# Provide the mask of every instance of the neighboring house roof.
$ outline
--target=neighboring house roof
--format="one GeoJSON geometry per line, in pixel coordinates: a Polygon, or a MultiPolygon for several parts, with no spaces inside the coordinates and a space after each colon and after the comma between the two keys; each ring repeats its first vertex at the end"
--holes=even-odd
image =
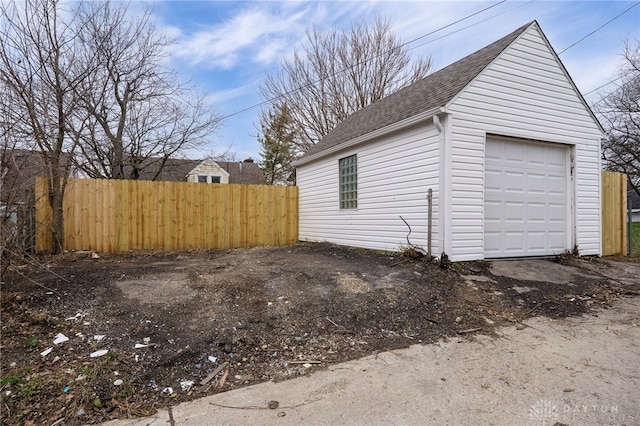
{"type": "MultiPolygon", "coordinates": [[[[22,149],[8,149],[1,153],[2,159],[2,167],[0,167],[0,175],[4,174],[0,196],[0,204],[8,204],[25,203],[29,201],[31,192],[34,188],[36,176],[46,176],[45,167],[41,151],[22,149]]],[[[63,160],[70,161],[70,156],[63,153],[63,160]]]]}
{"type": "MultiPolygon", "coordinates": [[[[266,180],[258,164],[248,159],[241,162],[235,162],[215,161],[215,163],[229,174],[229,183],[236,184],[267,184],[266,180]]],[[[175,159],[167,159],[161,172],[155,179],[157,181],[168,181],[185,182],[188,174],[197,167],[201,165],[205,160],[175,159]]],[[[148,160],[140,170],[138,180],[153,180],[156,174],[158,166],[159,168],[163,160],[154,158],[148,160]]]]}
{"type": "Polygon", "coordinates": [[[242,162],[229,162],[215,161],[218,165],[229,173],[229,183],[246,184],[267,184],[266,179],[258,164],[246,160],[242,162]]]}
{"type": "MultiPolygon", "coordinates": [[[[138,176],[138,180],[146,180],[167,181],[184,182],[188,173],[202,163],[203,160],[180,159],[170,158],[165,160],[157,158],[150,158],[143,161],[139,167],[138,176]],[[158,175],[158,168],[163,168],[158,175]]],[[[131,166],[126,166],[124,175],[128,178],[131,174],[131,166]]]]}
{"type": "Polygon", "coordinates": [[[634,190],[629,190],[627,193],[627,200],[632,210],[640,210],[640,194],[639,194],[634,190]]]}
{"type": "Polygon", "coordinates": [[[350,115],[325,137],[319,142],[308,150],[304,157],[314,154],[349,140],[418,114],[447,104],[501,53],[508,46],[532,24],[528,23],[503,38],[428,76],[350,115]]]}

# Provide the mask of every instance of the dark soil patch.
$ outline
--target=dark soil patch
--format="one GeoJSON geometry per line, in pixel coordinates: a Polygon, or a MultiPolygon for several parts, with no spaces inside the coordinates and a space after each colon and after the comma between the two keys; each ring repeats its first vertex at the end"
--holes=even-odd
{"type": "Polygon", "coordinates": [[[268,380],[283,380],[311,373],[333,363],[460,334],[491,333],[496,327],[540,314],[556,318],[580,314],[594,306],[603,307],[624,290],[600,277],[582,280],[569,286],[536,282],[525,282],[493,276],[486,262],[455,264],[447,271],[424,259],[409,259],[393,254],[341,247],[327,244],[301,244],[285,247],[220,251],[107,255],[92,260],[87,254],[38,259],[45,264],[9,267],[2,290],[1,392],[3,425],[50,424],[63,419],[65,424],[85,424],[153,414],[156,408],[268,380]],[[56,346],[52,342],[60,332],[70,339],[56,346]],[[94,359],[89,355],[103,348],[109,352],[94,359]],[[53,350],[46,357],[40,354],[51,346],[53,350]]]}

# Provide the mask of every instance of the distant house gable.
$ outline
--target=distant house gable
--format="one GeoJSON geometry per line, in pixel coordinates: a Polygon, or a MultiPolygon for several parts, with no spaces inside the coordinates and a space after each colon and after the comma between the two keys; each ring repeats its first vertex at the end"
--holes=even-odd
{"type": "Polygon", "coordinates": [[[209,158],[201,162],[186,175],[186,181],[189,182],[212,183],[221,183],[225,184],[229,183],[229,173],[213,160],[209,158]]]}

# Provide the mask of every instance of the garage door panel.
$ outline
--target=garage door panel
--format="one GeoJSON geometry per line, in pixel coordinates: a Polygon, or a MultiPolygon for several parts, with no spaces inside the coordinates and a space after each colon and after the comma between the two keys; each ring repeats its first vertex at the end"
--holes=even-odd
{"type": "Polygon", "coordinates": [[[528,234],[528,245],[531,250],[539,251],[544,250],[545,244],[545,232],[543,231],[531,232],[531,230],[528,234]]]}
{"type": "Polygon", "coordinates": [[[565,246],[566,242],[565,233],[561,231],[550,231],[548,234],[548,238],[550,247],[557,253],[564,251],[566,248],[565,246]]]}
{"type": "Polygon", "coordinates": [[[505,190],[509,192],[514,192],[519,194],[523,192],[523,187],[525,180],[525,175],[521,172],[506,172],[503,179],[506,179],[506,185],[505,190]]]}
{"type": "Polygon", "coordinates": [[[486,152],[492,156],[485,159],[485,257],[497,257],[551,255],[565,249],[567,242],[567,201],[568,179],[566,171],[567,148],[560,145],[533,143],[502,139],[487,139],[486,152]]]}
{"type": "Polygon", "coordinates": [[[485,174],[485,191],[490,191],[492,190],[499,191],[501,187],[502,177],[502,173],[498,171],[488,170],[485,174]]]}
{"type": "Polygon", "coordinates": [[[508,252],[517,252],[521,251],[524,244],[525,238],[524,232],[520,231],[512,231],[504,233],[505,243],[505,250],[508,252]]]}
{"type": "Polygon", "coordinates": [[[504,206],[505,212],[505,216],[504,220],[510,223],[516,222],[521,223],[525,220],[523,215],[525,210],[525,206],[523,202],[506,202],[504,206]]]}
{"type": "Polygon", "coordinates": [[[545,204],[541,203],[532,203],[530,202],[526,211],[526,218],[527,222],[532,223],[545,223],[545,204]]]}
{"type": "Polygon", "coordinates": [[[566,220],[566,204],[558,204],[548,203],[548,210],[549,214],[548,221],[552,223],[555,222],[560,222],[564,224],[566,220]]]}
{"type": "Polygon", "coordinates": [[[540,195],[545,193],[545,189],[547,184],[546,178],[543,174],[533,173],[528,173],[528,193],[535,196],[540,195]]]}
{"type": "Polygon", "coordinates": [[[527,167],[537,167],[544,166],[545,162],[545,153],[537,149],[533,149],[529,146],[527,146],[526,159],[527,167]]]}
{"type": "Polygon", "coordinates": [[[566,195],[566,176],[548,176],[548,188],[549,194],[554,195],[566,195]]]}
{"type": "Polygon", "coordinates": [[[486,202],[485,205],[485,222],[492,222],[501,223],[501,212],[502,211],[500,202],[486,202]]]}

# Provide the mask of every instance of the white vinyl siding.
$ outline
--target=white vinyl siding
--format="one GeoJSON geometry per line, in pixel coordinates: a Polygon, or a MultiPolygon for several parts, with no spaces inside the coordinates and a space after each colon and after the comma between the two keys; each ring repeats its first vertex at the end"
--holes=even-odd
{"type": "Polygon", "coordinates": [[[471,260],[481,258],[484,252],[484,196],[483,192],[485,141],[487,134],[492,134],[575,146],[575,168],[573,186],[570,190],[574,197],[575,242],[583,255],[600,255],[600,204],[599,200],[600,182],[600,140],[602,134],[536,27],[532,26],[448,105],[452,130],[448,140],[451,146],[450,183],[450,206],[451,251],[449,255],[452,260],[471,260]]]}
{"type": "Polygon", "coordinates": [[[411,226],[410,243],[427,248],[427,195],[429,187],[433,189],[433,252],[437,253],[438,229],[437,224],[439,199],[438,190],[439,159],[438,134],[433,125],[422,124],[297,167],[297,184],[299,188],[299,235],[301,240],[312,241],[325,241],[338,244],[383,250],[396,251],[408,243],[406,239],[409,230],[399,217],[402,216],[411,226]],[[341,210],[338,197],[339,179],[339,159],[357,154],[358,199],[357,210],[341,210]]]}

